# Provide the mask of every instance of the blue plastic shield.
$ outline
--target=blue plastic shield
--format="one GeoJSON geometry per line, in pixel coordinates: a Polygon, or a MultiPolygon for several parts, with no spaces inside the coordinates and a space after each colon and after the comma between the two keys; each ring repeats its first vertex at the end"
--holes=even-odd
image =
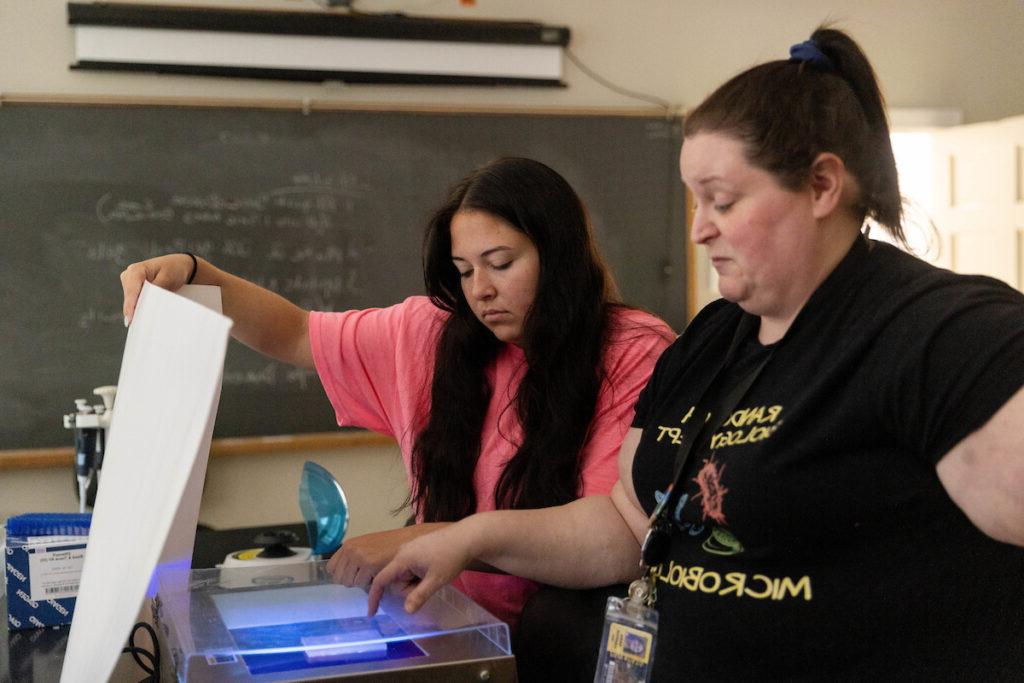
{"type": "Polygon", "coordinates": [[[325,468],[311,461],[306,461],[302,473],[299,494],[299,500],[301,511],[304,517],[313,554],[321,555],[333,552],[339,548],[346,533],[348,521],[348,507],[345,495],[339,483],[325,468]]]}

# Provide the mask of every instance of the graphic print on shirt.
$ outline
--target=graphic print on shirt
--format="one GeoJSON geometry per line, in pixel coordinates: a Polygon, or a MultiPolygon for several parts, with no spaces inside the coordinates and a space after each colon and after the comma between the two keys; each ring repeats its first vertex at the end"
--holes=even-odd
{"type": "MultiPolygon", "coordinates": [[[[779,405],[764,405],[736,409],[711,437],[709,453],[691,481],[697,485],[697,492],[692,498],[685,492],[668,516],[688,537],[703,538],[700,547],[707,554],[723,557],[741,554],[744,550],[743,544],[728,527],[727,503],[729,492],[727,467],[721,456],[730,447],[752,444],[772,437],[782,423],[783,406],[779,405]],[[700,506],[699,523],[684,520],[683,511],[691,500],[700,506]]],[[[701,566],[685,566],[672,560],[658,568],[656,575],[658,581],[675,588],[716,595],[780,601],[789,598],[812,600],[811,577],[774,577],[759,573],[729,572],[723,574],[701,566]]],[[[682,443],[684,432],[683,426],[659,425],[657,441],[678,445],[682,443]]],[[[693,418],[695,407],[691,406],[678,424],[685,425],[693,418]]],[[[656,504],[660,504],[668,493],[657,489],[654,494],[656,504]]],[[[712,417],[708,413],[705,422],[712,417]]]]}
{"type": "Polygon", "coordinates": [[[699,488],[699,493],[694,498],[702,500],[702,514],[704,519],[710,519],[722,525],[728,525],[723,510],[724,497],[728,490],[721,481],[724,470],[724,466],[715,461],[714,454],[709,458],[704,459],[704,465],[693,479],[699,488]]]}
{"type": "MultiPolygon", "coordinates": [[[[726,466],[718,457],[718,452],[736,446],[754,443],[770,438],[782,423],[783,406],[779,405],[759,405],[735,409],[710,438],[710,455],[703,459],[702,465],[691,481],[697,484],[698,491],[693,497],[693,502],[701,504],[700,525],[684,521],[682,513],[690,499],[688,494],[683,494],[670,516],[677,526],[691,536],[707,535],[701,547],[707,553],[721,556],[738,554],[743,551],[743,543],[729,530],[725,504],[728,492],[726,466]]],[[[696,407],[691,405],[676,425],[659,425],[657,441],[680,445],[684,435],[684,426],[692,421],[696,407]]],[[[658,489],[655,493],[656,504],[660,504],[666,494],[658,489]]],[[[713,417],[708,412],[704,417],[704,423],[713,417]]]]}
{"type": "Polygon", "coordinates": [[[770,438],[782,423],[781,416],[784,407],[777,405],[736,409],[711,438],[710,448],[712,452],[729,447],[755,443],[770,438]]]}

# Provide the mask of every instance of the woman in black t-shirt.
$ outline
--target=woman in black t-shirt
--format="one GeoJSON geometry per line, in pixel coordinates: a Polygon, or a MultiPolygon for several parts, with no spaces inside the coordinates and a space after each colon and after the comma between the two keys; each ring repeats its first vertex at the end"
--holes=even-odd
{"type": "Polygon", "coordinates": [[[554,585],[578,589],[636,579],[649,516],[663,514],[664,552],[654,558],[660,625],[654,675],[658,680],[789,678],[1013,678],[1024,666],[1024,389],[1024,296],[999,282],[945,272],[866,236],[863,226],[874,223],[902,243],[901,200],[882,96],[868,60],[856,43],[841,31],[822,28],[791,50],[791,58],[756,66],[729,80],[686,118],[680,172],[695,201],[692,240],[707,249],[723,299],[705,308],[662,358],[638,405],[636,420],[620,451],[620,480],[609,497],[588,497],[557,508],[479,514],[409,544],[377,575],[369,596],[372,611],[387,586],[408,591],[405,604],[411,612],[472,561],[554,585]],[[683,468],[676,468],[680,446],[690,451],[683,468]]]}

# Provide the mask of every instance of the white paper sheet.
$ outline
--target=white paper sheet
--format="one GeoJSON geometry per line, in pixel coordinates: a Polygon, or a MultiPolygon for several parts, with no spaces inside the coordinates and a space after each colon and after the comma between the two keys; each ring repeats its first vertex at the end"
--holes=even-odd
{"type": "MultiPolygon", "coordinates": [[[[189,566],[196,522],[231,320],[192,301],[147,283],[144,287],[127,337],[105,458],[102,483],[96,499],[84,566],[61,677],[61,683],[108,681],[138,614],[157,563],[169,562],[189,566]]],[[[212,294],[208,288],[189,288],[185,294],[213,295],[219,309],[219,290],[212,294]]]]}
{"type": "Polygon", "coordinates": [[[212,597],[225,627],[229,630],[301,623],[367,617],[368,595],[363,589],[338,585],[319,584],[307,586],[296,586],[247,592],[214,594],[212,597]]]}
{"type": "MultiPolygon", "coordinates": [[[[223,376],[223,359],[217,366],[215,393],[209,420],[184,491],[181,496],[157,566],[191,567],[195,536],[206,473],[210,445],[223,376]]],[[[221,291],[219,287],[206,285],[186,285],[178,290],[177,294],[202,305],[218,314],[222,312],[221,291]]],[[[146,596],[152,598],[156,589],[155,582],[151,582],[146,596]]]]}

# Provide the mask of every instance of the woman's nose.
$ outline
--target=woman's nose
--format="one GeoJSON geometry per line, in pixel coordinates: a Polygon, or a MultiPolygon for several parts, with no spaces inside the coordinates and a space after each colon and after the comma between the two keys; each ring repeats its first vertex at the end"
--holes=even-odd
{"type": "Polygon", "coordinates": [[[493,284],[487,274],[480,272],[479,268],[473,274],[471,286],[471,294],[475,299],[484,300],[493,297],[495,292],[493,284]]]}
{"type": "Polygon", "coordinates": [[[712,221],[707,219],[705,210],[698,205],[693,214],[690,233],[691,240],[696,244],[702,244],[706,242],[717,234],[717,229],[712,221]]]}

